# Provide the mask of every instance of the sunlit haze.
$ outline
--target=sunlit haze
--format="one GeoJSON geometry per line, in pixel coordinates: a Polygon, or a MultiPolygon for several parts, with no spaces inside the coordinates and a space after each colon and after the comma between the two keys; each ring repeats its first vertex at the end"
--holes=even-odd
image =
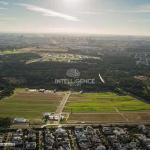
{"type": "Polygon", "coordinates": [[[10,0],[4,0],[0,2],[0,32],[15,33],[42,33],[65,34],[96,34],[119,35],[137,35],[150,36],[150,25],[149,27],[150,19],[150,0],[104,0],[41,0],[10,0]]]}

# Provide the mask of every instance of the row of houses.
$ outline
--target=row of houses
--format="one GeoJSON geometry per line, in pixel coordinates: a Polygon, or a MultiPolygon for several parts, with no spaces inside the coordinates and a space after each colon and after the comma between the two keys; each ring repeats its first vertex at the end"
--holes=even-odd
{"type": "Polygon", "coordinates": [[[86,150],[107,150],[105,149],[112,150],[150,150],[150,126],[147,126],[141,125],[139,126],[82,126],[70,127],[62,128],[60,127],[56,129],[55,128],[45,129],[46,128],[37,129],[37,132],[33,129],[27,129],[19,130],[19,129],[13,132],[3,133],[0,134],[0,143],[6,142],[10,143],[15,144],[15,147],[10,147],[10,150],[33,150],[37,149],[44,150],[44,149],[49,150],[73,150],[77,149],[86,150]]]}
{"type": "Polygon", "coordinates": [[[78,143],[79,146],[81,150],[86,150],[84,149],[88,150],[92,149],[97,150],[106,150],[106,147],[103,145],[101,140],[97,134],[92,127],[88,126],[85,130],[83,126],[77,126],[76,128],[75,126],[74,133],[77,139],[78,143]]]}
{"type": "Polygon", "coordinates": [[[35,150],[36,148],[36,131],[32,130],[34,129],[28,129],[30,130],[26,130],[26,132],[21,131],[23,130],[18,130],[15,132],[13,132],[10,134],[9,143],[11,143],[15,144],[15,147],[10,147],[10,150],[14,150],[16,146],[17,147],[20,147],[20,149],[25,150],[35,150]]]}
{"type": "MultiPolygon", "coordinates": [[[[71,148],[69,136],[68,131],[62,128],[59,128],[54,131],[55,130],[46,129],[42,131],[36,131],[32,129],[24,129],[23,131],[19,129],[14,132],[10,132],[9,134],[9,138],[8,142],[14,144],[14,146],[10,147],[10,150],[33,150],[40,149],[40,148],[44,150],[44,149],[49,150],[71,150],[71,148]]],[[[3,139],[3,136],[2,137],[3,139]]]]}
{"type": "Polygon", "coordinates": [[[44,135],[45,149],[50,150],[55,150],[53,149],[62,150],[71,150],[70,141],[68,133],[65,129],[59,128],[54,132],[53,132],[48,129],[47,128],[44,132],[44,135]]]}
{"type": "Polygon", "coordinates": [[[71,148],[69,136],[67,130],[66,130],[62,128],[58,128],[55,133],[56,137],[56,141],[58,150],[71,150],[71,148]]]}
{"type": "Polygon", "coordinates": [[[135,135],[141,144],[142,144],[143,148],[147,149],[145,150],[150,150],[150,127],[145,126],[143,125],[139,125],[139,129],[143,130],[142,131],[142,134],[135,134],[135,135]]]}
{"type": "Polygon", "coordinates": [[[132,139],[130,134],[128,133],[127,128],[111,127],[103,127],[102,131],[104,134],[108,142],[111,146],[113,149],[118,150],[125,150],[132,149],[132,150],[134,149],[135,150],[139,148],[135,139],[134,140],[132,139]]]}
{"type": "Polygon", "coordinates": [[[44,136],[45,148],[46,149],[50,150],[53,149],[55,141],[55,138],[52,132],[48,129],[47,128],[44,132],[44,136]]]}

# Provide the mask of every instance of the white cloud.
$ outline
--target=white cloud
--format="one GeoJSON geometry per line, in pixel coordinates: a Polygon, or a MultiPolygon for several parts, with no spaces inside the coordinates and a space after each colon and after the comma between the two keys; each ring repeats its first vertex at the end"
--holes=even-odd
{"type": "Polygon", "coordinates": [[[37,12],[41,12],[44,16],[57,17],[63,18],[67,20],[76,21],[82,21],[80,20],[75,17],[61,13],[53,11],[53,10],[43,8],[31,5],[25,4],[21,4],[19,3],[15,5],[17,5],[22,6],[29,10],[37,12]]]}
{"type": "Polygon", "coordinates": [[[9,3],[8,2],[0,1],[0,4],[8,5],[9,3]]]}

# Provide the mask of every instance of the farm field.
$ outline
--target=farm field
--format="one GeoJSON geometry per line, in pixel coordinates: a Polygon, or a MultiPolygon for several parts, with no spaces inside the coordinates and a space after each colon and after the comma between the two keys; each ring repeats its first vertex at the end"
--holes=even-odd
{"type": "Polygon", "coordinates": [[[11,96],[4,99],[0,101],[0,117],[9,117],[13,118],[18,117],[23,117],[29,119],[40,119],[42,118],[44,113],[47,112],[54,112],[62,99],[64,95],[63,93],[57,93],[47,92],[43,93],[39,92],[26,92],[26,90],[24,89],[16,89],[14,94],[11,96]]]}
{"type": "Polygon", "coordinates": [[[131,96],[120,96],[114,93],[109,92],[105,92],[103,93],[86,93],[82,94],[72,93],[69,98],[64,108],[63,112],[67,112],[70,113],[68,120],[68,122],[87,121],[85,122],[94,121],[115,121],[135,121],[150,120],[150,115],[149,111],[150,109],[150,105],[142,101],[136,99],[131,96]]]}
{"type": "Polygon", "coordinates": [[[149,112],[145,113],[147,112],[139,113],[141,112],[137,112],[135,113],[124,113],[126,117],[127,116],[130,120],[137,121],[141,121],[139,120],[144,121],[150,120],[150,113],[149,112]]]}
{"type": "Polygon", "coordinates": [[[71,94],[71,95],[64,109],[64,112],[71,111],[71,110],[74,112],[114,112],[116,111],[116,107],[119,111],[135,111],[150,110],[150,105],[149,105],[144,102],[138,100],[130,96],[118,96],[117,94],[109,92],[105,92],[107,93],[96,93],[90,94],[92,93],[78,94],[71,94]]]}
{"type": "Polygon", "coordinates": [[[108,114],[83,114],[85,115],[77,114],[71,114],[69,117],[68,122],[76,122],[80,121],[85,122],[97,122],[102,121],[100,122],[104,121],[108,121],[110,122],[117,121],[125,121],[125,120],[121,115],[117,114],[110,114],[112,115],[108,114]]]}

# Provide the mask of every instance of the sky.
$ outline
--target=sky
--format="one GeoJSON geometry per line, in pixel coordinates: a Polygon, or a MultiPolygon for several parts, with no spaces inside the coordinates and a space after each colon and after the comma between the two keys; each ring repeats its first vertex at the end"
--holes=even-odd
{"type": "Polygon", "coordinates": [[[0,1],[0,32],[15,33],[39,33],[68,34],[93,34],[120,35],[131,35],[150,36],[150,0],[4,0],[0,1]]]}

